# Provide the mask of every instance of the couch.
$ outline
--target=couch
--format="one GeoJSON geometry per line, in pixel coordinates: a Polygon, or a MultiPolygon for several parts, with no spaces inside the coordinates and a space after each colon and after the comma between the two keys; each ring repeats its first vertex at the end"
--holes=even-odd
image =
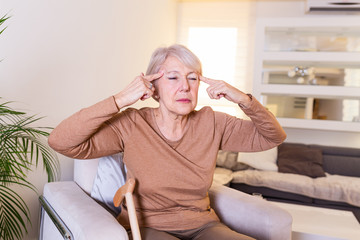
{"type": "Polygon", "coordinates": [[[220,151],[218,156],[217,167],[214,178],[220,183],[249,194],[260,195],[269,200],[276,201],[330,208],[347,210],[352,211],[360,223],[360,149],[341,147],[292,143],[285,142],[278,147],[270,150],[258,153],[242,153],[226,152],[220,151]]]}
{"type": "MultiPolygon", "coordinates": [[[[48,183],[44,186],[43,196],[40,197],[41,209],[40,240],[45,240],[49,239],[54,240],[66,239],[85,240],[111,240],[115,239],[120,240],[125,240],[129,238],[126,231],[117,221],[114,212],[107,206],[109,206],[105,199],[105,192],[99,193],[99,191],[112,189],[111,185],[119,184],[122,180],[115,180],[117,173],[122,172],[121,155],[115,155],[98,159],[86,160],[74,160],[74,181],[68,181],[48,183]],[[110,174],[106,169],[117,170],[110,174]]],[[[212,207],[224,223],[233,229],[258,239],[271,240],[287,240],[291,239],[292,218],[290,214],[284,210],[268,202],[263,200],[224,186],[214,183],[209,192],[212,207]]],[[[113,189],[113,193],[109,194],[111,198],[117,189],[113,189]]]]}

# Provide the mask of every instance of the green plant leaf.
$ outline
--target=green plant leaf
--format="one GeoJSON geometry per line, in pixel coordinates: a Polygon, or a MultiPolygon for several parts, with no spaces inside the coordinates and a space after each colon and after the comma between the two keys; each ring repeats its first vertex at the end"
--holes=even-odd
{"type": "Polygon", "coordinates": [[[42,118],[34,116],[27,116],[24,112],[16,111],[9,107],[10,102],[0,103],[0,239],[8,240],[17,239],[21,239],[27,231],[26,226],[26,222],[30,222],[29,214],[30,214],[28,207],[21,197],[9,188],[14,184],[28,188],[36,192],[35,187],[26,180],[27,173],[31,170],[33,166],[37,166],[41,160],[48,177],[48,181],[55,181],[59,176],[59,162],[56,154],[47,144],[46,137],[50,134],[46,131],[52,128],[34,127],[34,125],[42,118]]]}
{"type": "Polygon", "coordinates": [[[0,239],[9,240],[14,238],[21,239],[23,236],[23,228],[27,232],[26,228],[26,224],[21,214],[23,214],[26,221],[30,222],[30,212],[26,204],[22,198],[13,190],[6,186],[0,185],[0,239]]]}
{"type": "MultiPolygon", "coordinates": [[[[0,27],[6,20],[10,19],[8,18],[11,18],[6,15],[4,15],[4,16],[0,18],[0,27]]],[[[0,29],[0,36],[6,28],[7,27],[3,28],[1,31],[0,29]]]]}

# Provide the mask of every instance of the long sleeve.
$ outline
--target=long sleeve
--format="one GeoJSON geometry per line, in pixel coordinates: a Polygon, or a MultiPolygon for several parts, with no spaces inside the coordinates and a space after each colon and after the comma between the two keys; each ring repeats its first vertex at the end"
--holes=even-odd
{"type": "Polygon", "coordinates": [[[121,139],[118,134],[106,121],[112,118],[118,113],[118,109],[112,96],[106,99],[92,106],[83,109],[61,122],[51,133],[48,140],[50,146],[56,151],[64,155],[69,157],[82,159],[83,158],[95,158],[101,156],[110,155],[122,150],[122,144],[121,139]]]}
{"type": "MultiPolygon", "coordinates": [[[[164,137],[156,124],[152,108],[128,109],[119,113],[115,103],[111,97],[103,101],[76,113],[61,123],[52,132],[49,139],[50,146],[60,153],[73,158],[93,158],[111,154],[121,151],[125,152],[123,160],[126,165],[128,177],[136,179],[138,184],[134,192],[134,201],[137,209],[139,225],[143,227],[150,227],[166,231],[190,229],[200,227],[207,223],[219,220],[215,213],[210,207],[208,192],[212,182],[216,159],[219,148],[237,151],[261,151],[277,145],[285,138],[285,134],[275,118],[254,99],[250,106],[244,110],[253,121],[242,120],[223,113],[215,112],[208,106],[189,114],[188,127],[183,136],[175,145],[164,137]]],[[[126,223],[126,207],[117,218],[122,223],[126,223]]]]}
{"type": "Polygon", "coordinates": [[[221,149],[225,150],[249,152],[258,151],[263,151],[274,147],[280,144],[285,140],[286,136],[285,132],[276,119],[275,116],[264,107],[253,97],[251,104],[246,108],[241,108],[248,117],[250,117],[251,121],[239,119],[231,116],[227,116],[225,127],[221,148],[221,149]]]}

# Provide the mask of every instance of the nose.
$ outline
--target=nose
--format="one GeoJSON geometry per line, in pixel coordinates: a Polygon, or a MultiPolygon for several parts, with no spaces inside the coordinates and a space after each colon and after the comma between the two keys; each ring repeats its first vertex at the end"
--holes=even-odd
{"type": "Polygon", "coordinates": [[[180,89],[182,91],[187,91],[185,92],[189,91],[190,87],[188,80],[186,77],[183,77],[180,83],[181,84],[180,89]]]}

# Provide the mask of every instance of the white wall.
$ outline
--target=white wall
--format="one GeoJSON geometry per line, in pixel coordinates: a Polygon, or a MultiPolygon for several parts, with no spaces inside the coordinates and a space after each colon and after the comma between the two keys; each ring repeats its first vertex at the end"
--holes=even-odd
{"type": "MultiPolygon", "coordinates": [[[[119,91],[127,85],[137,75],[146,70],[147,63],[153,50],[157,47],[174,43],[176,32],[176,0],[109,0],[105,1],[85,0],[64,0],[60,1],[52,0],[34,0],[30,1],[12,0],[0,0],[0,15],[7,13],[13,17],[5,24],[9,27],[0,37],[0,68],[0,96],[5,100],[17,101],[11,106],[46,117],[41,121],[41,125],[55,127],[60,121],[81,108],[90,105],[119,91]]],[[[18,189],[30,207],[33,224],[26,239],[37,239],[39,205],[37,199],[37,195],[27,190],[18,189]]],[[[40,195],[46,179],[41,167],[29,174],[29,180],[37,187],[40,195]]],[[[73,176],[72,161],[60,155],[62,180],[70,180],[73,176]]],[[[155,102],[146,102],[152,106],[155,102]]]]}

